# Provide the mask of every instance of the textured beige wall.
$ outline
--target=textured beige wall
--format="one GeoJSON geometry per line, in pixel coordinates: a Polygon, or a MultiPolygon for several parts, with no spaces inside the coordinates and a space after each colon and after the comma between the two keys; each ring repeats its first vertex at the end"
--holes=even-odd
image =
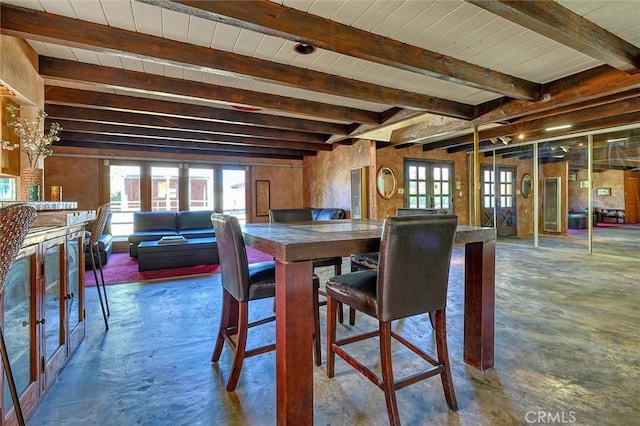
{"type": "Polygon", "coordinates": [[[303,170],[301,166],[251,166],[251,173],[250,197],[251,201],[251,214],[247,219],[248,222],[269,222],[268,216],[256,216],[256,181],[260,180],[265,181],[269,181],[270,208],[295,208],[304,207],[303,202],[303,170]]]}
{"type": "Polygon", "coordinates": [[[303,191],[305,196],[303,205],[307,207],[328,207],[341,208],[347,211],[349,218],[351,213],[350,198],[350,189],[351,169],[366,167],[369,179],[369,187],[367,191],[369,195],[369,218],[376,206],[372,203],[372,174],[375,169],[375,142],[367,140],[360,140],[350,146],[337,145],[332,151],[320,151],[316,157],[306,157],[304,161],[304,175],[303,179],[304,187],[303,191]]]}
{"type": "Polygon", "coordinates": [[[10,36],[0,35],[0,80],[4,86],[13,92],[17,96],[13,101],[21,105],[32,106],[38,108],[44,108],[44,79],[38,74],[38,57],[34,50],[24,40],[10,36]]]}

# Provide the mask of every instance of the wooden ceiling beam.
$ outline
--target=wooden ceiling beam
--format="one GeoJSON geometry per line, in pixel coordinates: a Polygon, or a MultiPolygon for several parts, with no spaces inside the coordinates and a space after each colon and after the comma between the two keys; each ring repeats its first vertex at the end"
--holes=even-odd
{"type": "Polygon", "coordinates": [[[419,123],[399,129],[394,130],[391,137],[392,144],[411,144],[436,142],[447,138],[449,134],[457,132],[466,132],[471,133],[474,125],[480,126],[490,123],[505,123],[515,120],[526,121],[528,116],[535,114],[553,114],[554,110],[561,108],[571,108],[578,104],[593,101],[596,105],[598,99],[609,97],[608,101],[627,98],[626,92],[633,91],[640,89],[640,74],[630,75],[607,66],[602,66],[593,69],[545,84],[542,91],[549,96],[542,102],[533,102],[502,99],[488,102],[489,108],[482,103],[475,108],[479,111],[490,110],[467,122],[448,119],[441,127],[432,125],[428,123],[419,123]]]}
{"type": "Polygon", "coordinates": [[[117,110],[171,117],[196,118],[202,121],[208,121],[224,123],[237,123],[274,129],[297,130],[304,132],[345,135],[349,130],[349,126],[344,124],[276,116],[268,114],[253,112],[243,112],[179,102],[161,100],[83,90],[54,86],[45,86],[45,104],[50,105],[67,105],[84,106],[98,110],[117,110]]]}
{"type": "MultiPolygon", "coordinates": [[[[260,81],[279,84],[306,90],[376,103],[395,105],[399,107],[423,110],[449,116],[470,118],[473,113],[473,106],[448,100],[360,81],[288,65],[181,42],[159,37],[65,17],[58,15],[1,4],[0,9],[0,31],[5,34],[47,42],[54,41],[59,44],[115,54],[124,53],[143,59],[153,58],[163,64],[183,66],[197,70],[232,76],[243,77],[249,76],[260,81]]],[[[233,99],[228,101],[276,109],[281,104],[272,100],[275,96],[246,91],[257,97],[245,96],[243,100],[233,99]],[[266,97],[272,98],[269,106],[265,105],[266,97]]],[[[216,91],[225,89],[219,85],[216,91]]]]}
{"type": "Polygon", "coordinates": [[[115,135],[95,134],[65,131],[63,130],[60,135],[61,140],[55,143],[54,145],[92,148],[94,143],[102,143],[111,145],[112,149],[119,149],[123,146],[137,146],[149,148],[158,148],[167,147],[179,149],[176,152],[201,152],[207,152],[214,151],[220,155],[235,155],[239,153],[251,153],[278,156],[315,156],[316,152],[312,150],[285,149],[239,145],[221,144],[149,138],[142,136],[131,136],[115,135]],[[75,145],[69,145],[70,142],[75,142],[75,145]]]}
{"type": "MultiPolygon", "coordinates": [[[[505,136],[510,136],[514,141],[519,134],[523,134],[526,140],[531,140],[533,135],[550,137],[557,134],[548,132],[544,129],[564,124],[571,124],[572,128],[568,129],[567,133],[573,133],[575,126],[581,123],[592,122],[596,122],[603,119],[631,113],[636,113],[640,112],[640,97],[633,98],[583,110],[578,110],[555,116],[542,118],[537,120],[527,121],[480,131],[480,139],[483,140],[505,136]]],[[[472,142],[473,140],[473,135],[464,135],[444,141],[449,144],[441,147],[450,147],[458,144],[472,142]]]]}
{"type": "Polygon", "coordinates": [[[49,104],[46,109],[49,118],[55,120],[65,120],[100,123],[140,126],[151,128],[186,131],[200,133],[230,135],[236,135],[288,141],[306,142],[320,144],[326,143],[326,136],[321,134],[275,129],[260,127],[183,118],[117,111],[49,104]]]}
{"type": "Polygon", "coordinates": [[[69,81],[77,81],[105,86],[139,90],[151,94],[171,94],[185,98],[195,98],[221,102],[232,105],[237,104],[252,105],[297,114],[349,122],[379,124],[379,114],[375,112],[355,109],[288,97],[276,96],[269,94],[175,78],[168,77],[121,69],[41,56],[39,60],[39,72],[41,76],[51,78],[69,81]]]}
{"type": "MultiPolygon", "coordinates": [[[[568,136],[575,133],[590,132],[629,124],[640,123],[640,112],[630,112],[632,113],[622,114],[577,124],[567,131],[561,131],[555,132],[551,135],[542,128],[534,131],[528,132],[526,140],[532,140],[541,139],[547,137],[568,136]]],[[[465,143],[461,141],[456,145],[449,143],[448,146],[440,146],[436,148],[435,145],[446,141],[440,141],[433,145],[429,144],[423,145],[423,151],[427,151],[435,149],[446,148],[448,153],[460,152],[473,150],[473,143],[465,143]]],[[[491,142],[481,132],[480,135],[481,140],[480,147],[482,149],[492,146],[491,142]]],[[[514,138],[513,141],[516,144],[520,142],[514,138]]]]}
{"type": "Polygon", "coordinates": [[[283,160],[303,160],[304,156],[300,155],[279,153],[277,154],[268,154],[260,152],[240,152],[230,153],[226,151],[191,149],[181,147],[157,146],[138,144],[114,144],[106,142],[91,142],[90,145],[83,141],[69,140],[56,142],[57,146],[105,151],[105,155],[112,156],[114,150],[130,152],[135,151],[143,154],[152,153],[186,154],[195,155],[199,158],[208,157],[225,158],[231,156],[235,157],[256,158],[267,158],[283,160]]]}
{"type": "MultiPolygon", "coordinates": [[[[150,139],[161,139],[190,142],[201,142],[205,146],[212,143],[224,145],[234,145],[303,150],[331,151],[333,146],[329,144],[278,140],[234,135],[216,134],[178,130],[172,130],[164,128],[155,128],[117,124],[112,124],[82,121],[58,120],[54,120],[59,123],[65,132],[114,135],[140,137],[146,137],[150,139]]],[[[53,120],[47,117],[46,124],[47,129],[53,120]]]]}
{"type": "Polygon", "coordinates": [[[268,1],[243,1],[141,0],[144,2],[187,14],[249,30],[305,43],[327,50],[434,78],[491,92],[518,99],[535,100],[540,96],[538,84],[401,42],[337,22],[268,1]]]}
{"type": "Polygon", "coordinates": [[[468,2],[508,20],[549,38],[620,70],[632,74],[640,72],[640,48],[624,40],[554,1],[465,0],[468,2]]]}

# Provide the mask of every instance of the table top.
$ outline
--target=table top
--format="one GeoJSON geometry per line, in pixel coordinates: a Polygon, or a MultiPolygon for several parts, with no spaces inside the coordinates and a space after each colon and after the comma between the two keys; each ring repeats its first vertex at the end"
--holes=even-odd
{"type": "MultiPolygon", "coordinates": [[[[383,220],[365,219],[342,219],[341,220],[286,223],[263,223],[247,224],[243,226],[244,239],[246,244],[271,255],[282,261],[299,261],[340,255],[347,256],[353,253],[378,252],[383,220]]],[[[480,227],[458,226],[456,233],[455,243],[483,242],[494,241],[496,237],[495,228],[480,227]]]]}

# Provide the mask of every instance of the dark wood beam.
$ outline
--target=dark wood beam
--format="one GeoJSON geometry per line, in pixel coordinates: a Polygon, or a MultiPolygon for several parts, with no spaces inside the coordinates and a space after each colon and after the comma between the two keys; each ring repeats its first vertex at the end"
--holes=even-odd
{"type": "MultiPolygon", "coordinates": [[[[465,0],[471,3],[524,27],[574,49],[622,71],[630,73],[636,73],[640,71],[640,48],[624,40],[554,1],[465,0]]],[[[638,25],[640,27],[640,17],[637,16],[638,25]]]]}
{"type": "MultiPolygon", "coordinates": [[[[81,121],[56,120],[62,127],[65,132],[97,134],[142,137],[150,139],[164,139],[173,141],[196,142],[201,142],[204,148],[211,144],[263,147],[301,150],[306,151],[332,151],[332,144],[286,141],[253,137],[216,134],[159,128],[155,128],[81,121]]],[[[53,120],[47,118],[46,123],[47,128],[53,120]]]]}
{"type": "Polygon", "coordinates": [[[268,1],[244,1],[142,0],[143,2],[160,6],[165,8],[261,33],[307,43],[320,48],[419,74],[519,99],[536,100],[540,96],[538,84],[401,42],[366,31],[268,1]]]}
{"type": "MultiPolygon", "coordinates": [[[[576,133],[595,131],[629,124],[640,123],[640,112],[633,112],[626,114],[616,115],[609,117],[577,124],[567,131],[554,132],[553,135],[543,129],[541,129],[527,133],[527,141],[539,139],[552,136],[567,136],[576,133]]],[[[435,149],[446,148],[448,147],[447,152],[450,153],[469,151],[473,149],[473,143],[468,143],[460,142],[455,145],[447,141],[441,141],[434,144],[429,144],[423,145],[423,151],[427,151],[435,149]],[[436,146],[444,142],[448,142],[445,146],[436,146]]],[[[480,144],[480,148],[486,148],[492,145],[482,134],[480,136],[482,140],[480,144]]],[[[512,141],[518,143],[517,138],[512,141]]]]}
{"type": "Polygon", "coordinates": [[[188,131],[189,132],[226,135],[234,135],[272,139],[282,141],[308,142],[318,144],[324,144],[326,136],[320,134],[277,129],[192,119],[108,110],[103,110],[62,105],[48,104],[46,109],[49,119],[60,120],[115,124],[141,126],[147,128],[188,131]]]}
{"type": "MultiPolygon", "coordinates": [[[[275,83],[317,92],[406,108],[418,109],[455,117],[468,118],[473,114],[473,106],[448,100],[364,82],[260,59],[158,37],[28,9],[19,8],[2,4],[0,10],[0,31],[4,34],[42,41],[53,41],[62,45],[119,54],[123,52],[144,59],[153,58],[160,63],[190,67],[199,71],[205,70],[223,75],[251,77],[260,81],[275,83]]],[[[242,101],[234,99],[228,101],[277,109],[278,102],[271,102],[271,106],[255,103],[256,100],[266,101],[259,97],[255,100],[248,96],[242,101]]]]}
{"type": "Polygon", "coordinates": [[[55,144],[61,147],[68,147],[97,150],[104,150],[106,155],[112,156],[116,150],[122,152],[131,152],[133,151],[143,153],[164,153],[187,154],[196,155],[200,158],[209,157],[224,157],[266,158],[286,160],[301,160],[305,157],[303,155],[287,154],[281,152],[277,154],[269,154],[258,152],[236,152],[232,153],[225,151],[210,150],[192,149],[180,147],[158,146],[139,144],[116,144],[105,142],[88,142],[80,140],[61,140],[55,144]]]}
{"type": "Polygon", "coordinates": [[[375,124],[379,124],[379,114],[375,112],[355,109],[288,97],[276,96],[269,94],[175,78],[168,77],[127,70],[41,56],[39,60],[39,73],[44,77],[72,81],[79,81],[111,87],[140,90],[146,93],[163,94],[169,93],[185,98],[203,99],[222,102],[228,104],[242,104],[251,105],[303,115],[350,122],[357,122],[375,124]]]}
{"type": "Polygon", "coordinates": [[[236,155],[239,153],[248,153],[268,155],[297,156],[315,156],[317,152],[310,150],[282,149],[274,148],[224,144],[169,140],[144,137],[82,133],[63,130],[60,135],[61,140],[53,145],[68,146],[67,143],[72,141],[84,143],[80,145],[72,145],[77,147],[91,148],[93,143],[103,143],[111,145],[115,149],[119,149],[120,146],[138,146],[151,148],[168,147],[187,150],[191,152],[205,152],[214,151],[220,155],[236,155]]]}
{"type": "Polygon", "coordinates": [[[449,134],[457,132],[471,132],[474,125],[481,126],[490,123],[505,123],[519,119],[526,122],[526,117],[535,114],[551,114],[559,108],[570,108],[578,104],[597,100],[608,96],[610,101],[619,95],[621,100],[627,98],[626,92],[640,89],[640,74],[630,75],[607,66],[602,66],[593,69],[545,84],[542,92],[549,95],[544,101],[536,102],[503,99],[476,106],[477,111],[488,111],[467,122],[450,119],[445,123],[445,127],[432,126],[428,123],[419,123],[396,130],[392,133],[392,143],[399,144],[431,143],[447,138],[449,134]],[[445,133],[441,137],[438,133],[445,133]]]}
{"type": "MultiPolygon", "coordinates": [[[[519,134],[523,134],[526,140],[531,140],[531,135],[542,136],[555,136],[557,133],[546,132],[545,129],[551,127],[564,124],[570,124],[574,127],[568,129],[568,133],[572,133],[577,124],[589,122],[596,122],[603,119],[627,114],[640,112],[640,97],[633,98],[607,104],[596,107],[583,110],[578,110],[555,116],[547,117],[537,120],[527,121],[480,131],[480,139],[483,140],[505,136],[509,136],[515,141],[519,134]]],[[[464,135],[444,141],[449,144],[442,147],[452,147],[459,144],[468,143],[473,141],[473,135],[464,135]]]]}
{"type": "Polygon", "coordinates": [[[350,126],[343,124],[297,118],[282,117],[254,112],[243,112],[179,102],[167,101],[76,89],[52,86],[45,86],[45,101],[47,105],[69,105],[84,106],[101,110],[115,110],[126,111],[171,117],[196,118],[215,122],[228,123],[238,123],[269,128],[295,130],[324,134],[346,135],[350,126]]]}

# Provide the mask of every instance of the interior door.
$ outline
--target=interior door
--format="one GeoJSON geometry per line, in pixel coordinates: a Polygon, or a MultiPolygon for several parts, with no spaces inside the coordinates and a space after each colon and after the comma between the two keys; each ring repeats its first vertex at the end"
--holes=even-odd
{"type": "Polygon", "coordinates": [[[437,162],[418,160],[405,160],[405,169],[405,208],[429,208],[449,213],[453,213],[452,190],[453,192],[453,164],[445,162],[437,162]]]}
{"type": "Polygon", "coordinates": [[[516,182],[515,183],[516,171],[515,167],[509,166],[497,166],[494,172],[493,166],[482,166],[481,170],[482,182],[482,226],[495,227],[497,236],[512,236],[517,234],[517,210],[515,194],[516,182]]]}

